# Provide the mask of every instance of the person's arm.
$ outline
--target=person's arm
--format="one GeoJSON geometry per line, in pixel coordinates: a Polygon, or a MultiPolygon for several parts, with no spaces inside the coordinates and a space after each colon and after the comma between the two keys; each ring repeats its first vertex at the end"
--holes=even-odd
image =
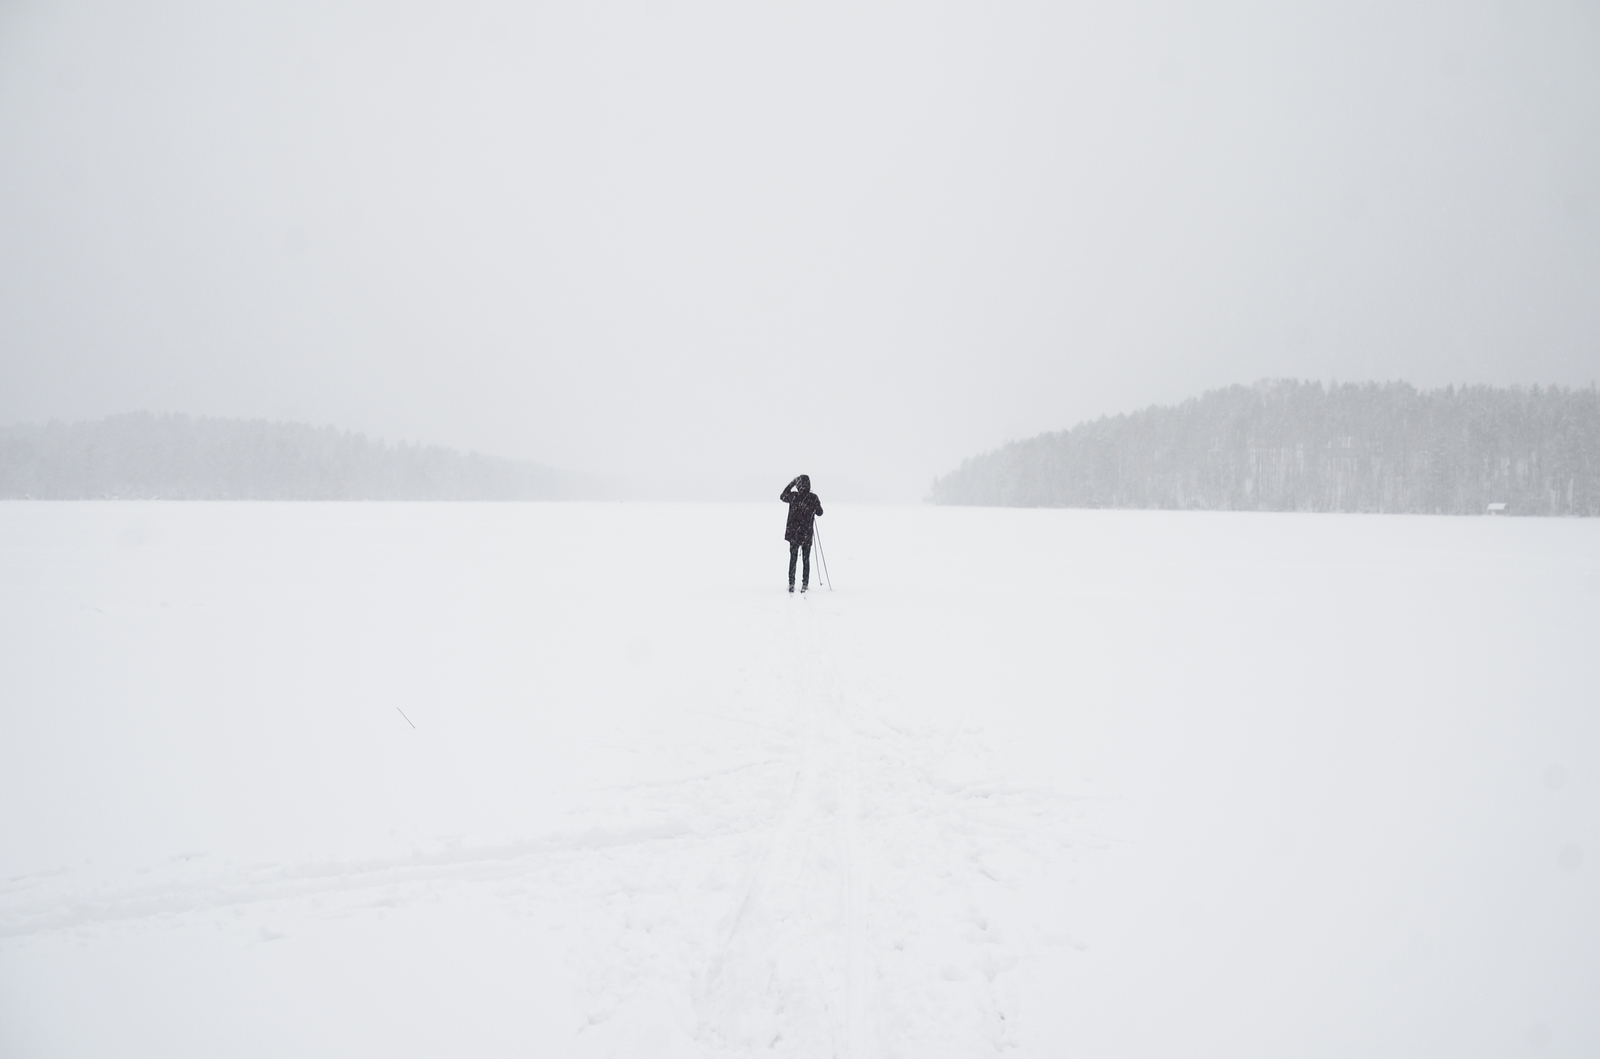
{"type": "Polygon", "coordinates": [[[819,517],[824,514],[822,507],[820,503],[820,499],[816,497],[816,494],[812,494],[814,502],[815,515],[819,517]]]}
{"type": "Polygon", "coordinates": [[[783,502],[788,503],[792,503],[795,497],[793,490],[794,486],[799,481],[797,477],[785,486],[779,498],[783,502]]]}

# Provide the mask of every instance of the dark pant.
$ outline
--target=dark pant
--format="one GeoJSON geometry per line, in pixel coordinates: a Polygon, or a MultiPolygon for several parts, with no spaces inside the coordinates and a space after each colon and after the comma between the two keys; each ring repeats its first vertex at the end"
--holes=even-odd
{"type": "Polygon", "coordinates": [[[796,555],[803,555],[802,578],[802,586],[807,586],[809,582],[809,562],[811,546],[811,541],[790,541],[789,576],[789,585],[793,586],[795,578],[796,555]]]}

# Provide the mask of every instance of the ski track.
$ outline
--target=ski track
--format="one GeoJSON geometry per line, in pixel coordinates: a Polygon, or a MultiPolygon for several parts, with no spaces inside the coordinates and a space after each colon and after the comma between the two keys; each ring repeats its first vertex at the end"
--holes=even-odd
{"type": "Polygon", "coordinates": [[[773,657],[790,659],[769,691],[781,698],[791,753],[684,778],[595,789],[561,830],[496,846],[452,846],[388,858],[232,867],[195,855],[149,871],[137,884],[76,882],[76,869],[39,872],[0,883],[0,944],[17,945],[32,936],[275,909],[328,917],[368,914],[464,887],[485,888],[510,915],[553,903],[570,909],[566,956],[581,979],[588,1006],[574,1020],[577,1055],[747,1056],[968,1056],[998,1053],[1019,1045],[1013,970],[1032,953],[1038,931],[1008,937],[1002,924],[1007,896],[1025,878],[1039,878],[1084,846],[1081,801],[999,782],[950,780],[944,765],[953,753],[982,757],[966,733],[903,731],[873,714],[869,690],[842,668],[835,648],[840,611],[825,594],[787,598],[773,657]]]}

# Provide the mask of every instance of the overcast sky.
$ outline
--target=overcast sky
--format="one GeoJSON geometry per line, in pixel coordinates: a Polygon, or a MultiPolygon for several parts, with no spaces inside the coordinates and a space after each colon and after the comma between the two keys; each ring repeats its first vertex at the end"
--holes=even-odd
{"type": "Polygon", "coordinates": [[[297,420],[643,479],[685,495],[763,498],[804,470],[824,497],[919,500],[933,476],[1002,441],[1261,377],[1587,385],[1600,373],[1600,4],[1570,3],[607,4],[343,2],[0,2],[0,422],[90,418],[132,409],[297,420]]]}

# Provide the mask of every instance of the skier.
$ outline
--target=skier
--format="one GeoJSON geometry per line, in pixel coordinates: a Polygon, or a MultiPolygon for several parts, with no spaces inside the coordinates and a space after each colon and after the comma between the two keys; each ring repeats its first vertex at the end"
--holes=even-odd
{"type": "Polygon", "coordinates": [[[808,590],[810,552],[813,539],[814,517],[820,517],[824,513],[817,495],[811,492],[809,476],[802,474],[793,479],[780,494],[780,500],[789,505],[785,538],[790,545],[789,568],[789,592],[794,593],[796,555],[803,555],[802,594],[808,590]]]}

